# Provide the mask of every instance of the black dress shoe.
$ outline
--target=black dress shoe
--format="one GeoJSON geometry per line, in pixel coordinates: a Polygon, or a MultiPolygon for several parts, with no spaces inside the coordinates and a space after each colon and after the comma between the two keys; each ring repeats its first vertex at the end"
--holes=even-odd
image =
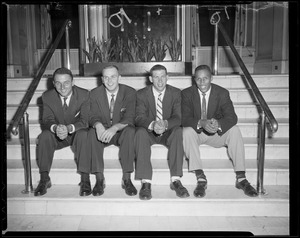
{"type": "Polygon", "coordinates": [[[176,180],[170,184],[170,186],[171,190],[175,190],[177,196],[183,198],[189,197],[190,196],[187,190],[182,184],[180,180],[176,180]]]}
{"type": "Polygon", "coordinates": [[[207,187],[207,181],[198,181],[197,184],[197,186],[195,190],[194,191],[194,196],[196,197],[200,197],[200,198],[205,196],[206,195],[205,191],[207,187]]]}
{"type": "Polygon", "coordinates": [[[105,180],[103,179],[99,180],[99,181],[97,180],[92,192],[94,196],[101,196],[104,192],[105,184],[105,180]]]}
{"type": "Polygon", "coordinates": [[[141,189],[139,193],[139,198],[142,200],[150,200],[152,198],[151,191],[151,183],[142,183],[142,185],[141,189]]]}
{"type": "Polygon", "coordinates": [[[122,180],[122,188],[125,189],[125,193],[130,196],[133,196],[137,194],[137,190],[136,189],[132,183],[131,179],[125,179],[127,180],[122,180]]]}
{"type": "Polygon", "coordinates": [[[79,195],[82,196],[89,196],[92,192],[90,181],[81,181],[80,184],[80,190],[79,195]]]}
{"type": "Polygon", "coordinates": [[[50,188],[52,186],[50,178],[49,180],[40,180],[40,181],[37,187],[34,192],[34,196],[41,196],[47,193],[47,188],[50,188]]]}
{"type": "Polygon", "coordinates": [[[240,182],[236,181],[236,188],[241,189],[242,189],[247,196],[254,197],[258,196],[258,195],[257,191],[253,188],[247,180],[248,179],[245,179],[240,182]]]}

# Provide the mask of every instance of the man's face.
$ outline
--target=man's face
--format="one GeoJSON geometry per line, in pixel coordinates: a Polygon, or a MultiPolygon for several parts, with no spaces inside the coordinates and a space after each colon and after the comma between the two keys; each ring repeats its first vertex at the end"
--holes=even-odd
{"type": "Polygon", "coordinates": [[[209,90],[211,86],[212,76],[209,71],[208,72],[205,68],[204,70],[198,70],[195,75],[195,81],[197,86],[201,92],[205,93],[209,90]]]}
{"type": "Polygon", "coordinates": [[[158,92],[162,92],[165,88],[167,83],[168,77],[165,70],[155,70],[152,72],[152,76],[150,76],[150,82],[152,82],[154,87],[158,92]]]}
{"type": "Polygon", "coordinates": [[[116,92],[119,86],[119,80],[121,76],[119,74],[117,69],[115,68],[110,68],[103,70],[102,74],[102,81],[106,88],[110,93],[112,93],[116,92]]]}
{"type": "Polygon", "coordinates": [[[56,74],[54,80],[54,86],[59,94],[63,97],[66,97],[70,95],[72,91],[72,86],[74,85],[74,81],[73,81],[71,76],[67,74],[56,74]]]}

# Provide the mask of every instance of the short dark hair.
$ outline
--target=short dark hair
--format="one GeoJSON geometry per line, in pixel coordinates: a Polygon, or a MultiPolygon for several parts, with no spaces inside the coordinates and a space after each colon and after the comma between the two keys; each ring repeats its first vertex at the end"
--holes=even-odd
{"type": "Polygon", "coordinates": [[[71,71],[72,70],[70,70],[66,68],[63,67],[61,68],[56,69],[54,73],[53,74],[53,81],[55,80],[55,76],[59,74],[66,74],[70,76],[72,81],[73,79],[73,75],[71,71]]]}
{"type": "Polygon", "coordinates": [[[106,69],[115,68],[119,73],[119,70],[117,66],[115,65],[109,65],[105,66],[102,70],[102,75],[103,73],[103,71],[106,69]]]}
{"type": "Polygon", "coordinates": [[[211,75],[212,73],[211,68],[207,65],[199,65],[199,66],[195,68],[195,73],[196,75],[197,71],[203,70],[207,70],[211,75]]]}
{"type": "Polygon", "coordinates": [[[167,70],[165,66],[159,64],[155,65],[150,69],[150,74],[152,77],[153,71],[158,70],[164,70],[166,73],[167,75],[167,70]]]}

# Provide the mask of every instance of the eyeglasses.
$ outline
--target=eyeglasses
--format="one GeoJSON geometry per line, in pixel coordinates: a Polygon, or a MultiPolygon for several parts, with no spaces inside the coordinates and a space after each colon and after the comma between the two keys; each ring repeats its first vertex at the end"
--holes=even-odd
{"type": "Polygon", "coordinates": [[[60,82],[56,82],[54,83],[55,87],[60,88],[65,87],[63,88],[67,88],[71,86],[72,82],[71,81],[67,81],[62,84],[60,82]]]}
{"type": "Polygon", "coordinates": [[[108,81],[109,79],[116,80],[118,77],[118,75],[111,75],[113,76],[108,77],[110,76],[104,76],[102,77],[104,81],[108,81]]]}

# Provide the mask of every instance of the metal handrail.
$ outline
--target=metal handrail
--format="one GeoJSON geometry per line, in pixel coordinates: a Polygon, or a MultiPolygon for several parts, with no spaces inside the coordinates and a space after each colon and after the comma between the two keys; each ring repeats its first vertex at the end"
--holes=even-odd
{"type": "MultiPolygon", "coordinates": [[[[267,194],[263,187],[264,162],[265,158],[265,139],[266,121],[266,117],[270,125],[270,129],[273,134],[278,130],[278,123],[270,110],[269,106],[268,106],[251,76],[237,51],[229,37],[220,20],[219,12],[215,12],[211,18],[211,24],[215,25],[215,28],[218,28],[222,34],[225,40],[231,49],[236,59],[246,78],[246,80],[253,92],[256,99],[257,100],[262,111],[260,114],[260,124],[258,134],[259,142],[258,140],[257,161],[258,172],[257,175],[257,189],[259,194],[267,194]],[[219,19],[216,19],[215,16],[218,16],[219,19]]],[[[217,61],[215,58],[215,65],[217,61]]]]}
{"type": "Polygon", "coordinates": [[[21,120],[24,114],[27,109],[30,102],[34,94],[42,76],[43,75],[50,60],[62,37],[66,29],[67,29],[71,26],[71,22],[68,18],[64,23],[54,42],[51,46],[51,47],[44,57],[42,62],[38,70],[34,79],[30,85],[23,99],[22,100],[18,109],[12,120],[11,131],[12,134],[17,135],[18,133],[18,128],[21,120]]]}

